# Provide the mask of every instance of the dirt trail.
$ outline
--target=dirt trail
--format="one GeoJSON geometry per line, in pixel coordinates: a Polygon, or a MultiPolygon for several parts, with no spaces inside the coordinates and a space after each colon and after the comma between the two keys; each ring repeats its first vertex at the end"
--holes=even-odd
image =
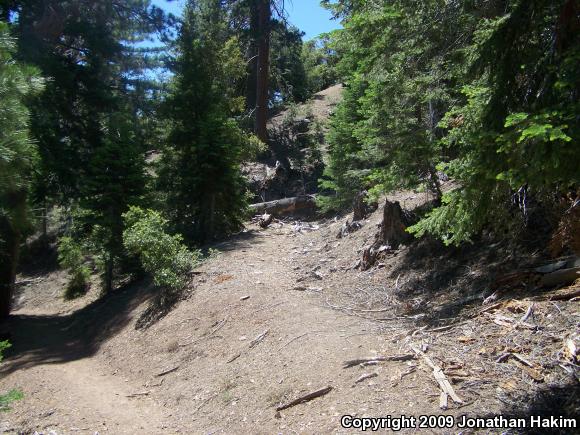
{"type": "MultiPolygon", "coordinates": [[[[406,363],[347,369],[341,367],[346,359],[399,352],[377,327],[377,323],[350,316],[329,308],[327,300],[332,294],[332,281],[340,285],[341,277],[333,278],[315,263],[336,269],[341,259],[332,255],[327,240],[319,233],[332,234],[337,224],[314,224],[315,231],[297,230],[291,224],[262,231],[254,229],[218,246],[222,254],[201,266],[188,297],[168,315],[146,330],[134,330],[135,321],[147,306],[140,290],[130,289],[115,300],[93,304],[68,316],[30,316],[38,310],[41,297],[28,298],[33,306],[23,302],[12,321],[13,330],[20,331],[15,338],[17,358],[8,359],[3,366],[2,389],[21,388],[26,399],[15,404],[12,412],[2,416],[3,428],[9,432],[54,431],[58,433],[91,433],[106,430],[110,433],[216,433],[270,433],[277,431],[329,432],[340,428],[340,416],[344,414],[384,415],[417,412],[422,405],[415,389],[391,389],[391,379],[406,370],[406,363]],[[326,396],[275,414],[275,406],[325,386],[333,386],[332,392],[326,396]],[[355,380],[365,373],[377,373],[375,377],[355,385],[355,380]],[[178,369],[162,377],[157,374],[173,366],[178,369]]],[[[34,283],[23,292],[35,292],[34,283]]]]}

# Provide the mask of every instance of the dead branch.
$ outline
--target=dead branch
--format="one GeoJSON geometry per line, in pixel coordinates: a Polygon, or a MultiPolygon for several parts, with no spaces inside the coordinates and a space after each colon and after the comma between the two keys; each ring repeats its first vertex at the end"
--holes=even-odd
{"type": "Polygon", "coordinates": [[[250,343],[249,347],[252,348],[259,344],[262,340],[263,341],[269,332],[269,330],[265,330],[264,332],[260,334],[250,343]]]}
{"type": "Polygon", "coordinates": [[[526,322],[529,317],[533,315],[534,309],[534,304],[532,303],[529,307],[525,314],[520,320],[522,322],[526,322]]]}
{"type": "Polygon", "coordinates": [[[580,296],[580,288],[577,288],[572,291],[560,293],[552,295],[549,299],[551,301],[566,301],[580,296]]]}
{"type": "Polygon", "coordinates": [[[144,396],[146,396],[150,394],[150,391],[144,391],[142,392],[138,392],[126,395],[125,397],[130,398],[144,396]]]}
{"type": "Polygon", "coordinates": [[[241,353],[239,353],[230,358],[227,362],[228,364],[234,361],[240,357],[241,355],[241,353]]]}
{"type": "MultiPolygon", "coordinates": [[[[441,389],[443,393],[449,396],[455,402],[461,404],[465,403],[456,393],[449,381],[445,375],[442,369],[438,366],[422,351],[414,345],[410,345],[410,348],[414,351],[417,356],[421,356],[424,360],[431,368],[433,370],[433,374],[441,389]]],[[[440,400],[440,406],[443,402],[443,400],[440,400]]]]}
{"type": "Polygon", "coordinates": [[[325,395],[329,393],[333,388],[332,386],[329,386],[313,392],[300,397],[300,398],[294,400],[283,405],[278,406],[275,410],[278,411],[284,410],[297,405],[314,399],[325,395]]]}
{"type": "Polygon", "coordinates": [[[179,369],[180,367],[180,365],[177,365],[177,366],[167,369],[161,372],[156,374],[157,377],[160,377],[166,375],[175,371],[179,369]]]}
{"type": "MultiPolygon", "coordinates": [[[[378,376],[379,375],[375,372],[371,373],[367,373],[362,375],[356,380],[355,380],[354,384],[357,384],[362,382],[368,379],[373,378],[378,376]]],[[[354,388],[354,385],[353,386],[354,388]]]]}
{"type": "Polygon", "coordinates": [[[407,361],[415,359],[415,355],[411,354],[402,354],[404,355],[381,356],[366,358],[356,359],[343,362],[343,368],[348,368],[356,366],[361,364],[376,363],[386,361],[407,361]]]}

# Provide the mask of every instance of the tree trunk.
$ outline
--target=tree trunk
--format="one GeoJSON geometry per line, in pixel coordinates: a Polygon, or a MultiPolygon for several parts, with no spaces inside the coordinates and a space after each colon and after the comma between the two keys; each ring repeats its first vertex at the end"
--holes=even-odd
{"type": "Polygon", "coordinates": [[[270,0],[258,0],[258,53],[257,66],[256,89],[256,106],[255,129],[256,136],[264,142],[267,142],[267,135],[268,99],[269,54],[270,44],[270,21],[271,15],[270,0]]]}
{"type": "Polygon", "coordinates": [[[9,315],[15,286],[16,270],[18,262],[20,243],[21,236],[19,232],[13,228],[10,221],[5,217],[0,217],[0,319],[5,319],[9,315]]]}
{"type": "Polygon", "coordinates": [[[246,93],[246,107],[253,113],[255,112],[257,99],[256,96],[257,91],[258,61],[259,18],[258,13],[258,0],[255,0],[250,8],[250,30],[251,34],[250,39],[248,67],[248,79],[246,93]]]}
{"type": "Polygon", "coordinates": [[[358,193],[355,197],[353,201],[353,222],[363,220],[371,213],[378,209],[378,204],[374,200],[371,204],[367,203],[368,192],[366,190],[358,193]]]}
{"type": "Polygon", "coordinates": [[[313,212],[316,207],[316,200],[311,196],[298,196],[300,197],[286,198],[274,201],[250,205],[250,209],[255,213],[264,213],[271,214],[276,216],[292,214],[298,212],[313,212]]]}
{"type": "Polygon", "coordinates": [[[114,262],[114,258],[112,254],[109,254],[105,264],[104,285],[104,290],[106,294],[110,293],[113,289],[113,276],[114,262]]]}

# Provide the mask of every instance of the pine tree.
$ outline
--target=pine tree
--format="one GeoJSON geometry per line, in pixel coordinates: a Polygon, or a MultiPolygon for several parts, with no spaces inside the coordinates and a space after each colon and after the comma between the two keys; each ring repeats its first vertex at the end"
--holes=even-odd
{"type": "Polygon", "coordinates": [[[146,146],[146,138],[148,97],[155,88],[142,72],[156,63],[146,50],[134,48],[134,44],[147,38],[166,21],[160,10],[150,6],[149,0],[132,0],[122,2],[75,0],[37,2],[25,0],[15,1],[6,10],[15,12],[15,27],[20,35],[19,56],[37,65],[45,75],[51,78],[44,92],[32,104],[32,133],[38,140],[41,159],[41,169],[35,191],[36,200],[45,204],[51,201],[68,206],[83,207],[78,224],[82,231],[76,231],[77,243],[84,245],[102,260],[104,289],[108,291],[112,288],[114,266],[124,258],[121,234],[123,229],[122,214],[143,194],[143,156],[146,146]]]}
{"type": "Polygon", "coordinates": [[[0,21],[0,319],[9,315],[21,241],[28,227],[28,195],[33,172],[37,164],[37,153],[36,144],[31,140],[29,132],[29,112],[25,104],[25,99],[40,91],[43,83],[39,78],[36,70],[15,61],[13,54],[15,49],[15,40],[10,37],[7,24],[0,21]]]}
{"type": "Polygon", "coordinates": [[[246,206],[244,182],[240,170],[241,161],[247,154],[247,148],[257,142],[240,130],[233,116],[243,110],[244,100],[238,96],[235,85],[245,72],[245,64],[242,58],[237,39],[230,37],[224,8],[213,0],[188,1],[184,14],[184,19],[178,40],[179,51],[174,63],[174,80],[172,92],[166,104],[167,113],[172,126],[160,171],[160,186],[166,196],[167,212],[178,231],[190,242],[203,242],[239,229],[246,206]]]}
{"type": "MultiPolygon", "coordinates": [[[[579,171],[577,155],[578,119],[573,114],[578,112],[578,31],[578,7],[576,2],[566,0],[555,1],[459,2],[406,0],[365,2],[343,0],[335,3],[325,2],[343,22],[344,30],[337,32],[336,46],[340,48],[342,58],[337,68],[350,88],[365,82],[365,90],[356,96],[348,90],[328,137],[331,148],[330,166],[323,186],[332,188],[337,198],[328,197],[331,202],[346,204],[354,189],[364,185],[374,196],[400,188],[429,189],[440,202],[439,207],[412,229],[417,235],[432,233],[449,243],[459,243],[469,239],[488,224],[498,229],[507,223],[516,222],[511,198],[524,191],[549,208],[549,194],[577,188],[579,171]],[[443,195],[439,180],[441,172],[456,182],[454,190],[443,195]]],[[[524,216],[528,209],[520,203],[524,216]]]]}

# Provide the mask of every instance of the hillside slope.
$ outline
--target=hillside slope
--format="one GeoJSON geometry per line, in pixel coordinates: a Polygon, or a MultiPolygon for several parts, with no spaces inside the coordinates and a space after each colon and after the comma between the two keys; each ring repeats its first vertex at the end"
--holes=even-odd
{"type": "MultiPolygon", "coordinates": [[[[560,413],[575,412],[577,384],[568,384],[567,372],[551,362],[561,348],[563,339],[574,331],[579,314],[576,302],[535,301],[532,295],[521,301],[505,300],[481,312],[482,294],[468,292],[469,284],[484,278],[474,263],[492,260],[471,250],[472,262],[461,268],[453,263],[466,253],[445,254],[444,249],[421,256],[419,246],[406,247],[386,257],[378,267],[363,273],[354,268],[363,247],[373,240],[381,215],[378,211],[365,221],[362,229],[342,240],[335,238],[344,221],[335,219],[313,223],[279,222],[264,230],[251,226],[244,233],[216,246],[221,253],[198,269],[185,298],[174,310],[148,329],[134,329],[153,291],[146,283],[137,283],[69,314],[55,305],[43,309],[41,298],[26,297],[38,293],[39,282],[31,281],[23,290],[22,303],[11,320],[15,349],[2,368],[2,389],[20,388],[26,395],[3,420],[3,428],[9,433],[94,433],[106,430],[110,433],[344,433],[340,425],[341,415],[374,416],[435,414],[480,416],[495,413],[528,415],[528,405],[544,411],[556,405],[560,413]],[[447,412],[439,409],[440,391],[431,370],[422,358],[414,359],[410,344],[420,348],[446,372],[463,404],[449,403],[447,412]],[[345,360],[407,354],[412,359],[343,368],[345,360]],[[276,413],[278,406],[329,385],[333,389],[324,396],[276,413]],[[511,328],[505,319],[519,319],[532,304],[535,315],[527,321],[538,328],[511,328]],[[516,353],[533,366],[505,362],[504,353],[516,353]]],[[[411,208],[427,200],[424,195],[408,192],[394,198],[411,208]]]]}

